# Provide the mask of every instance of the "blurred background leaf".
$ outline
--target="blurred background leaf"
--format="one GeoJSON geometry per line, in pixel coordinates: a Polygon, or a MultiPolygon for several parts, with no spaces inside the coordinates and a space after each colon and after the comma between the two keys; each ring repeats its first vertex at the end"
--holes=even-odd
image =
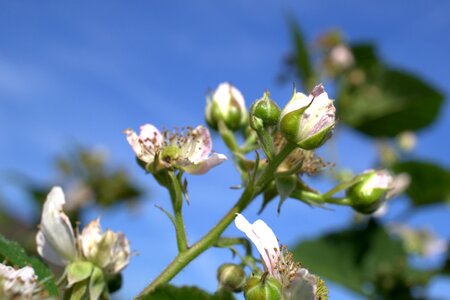
{"type": "Polygon", "coordinates": [[[406,191],[412,202],[415,207],[419,207],[433,204],[444,203],[449,203],[450,199],[450,173],[448,169],[443,168],[443,167],[433,163],[425,161],[403,161],[395,164],[390,168],[396,173],[406,173],[411,177],[411,182],[406,191]]]}

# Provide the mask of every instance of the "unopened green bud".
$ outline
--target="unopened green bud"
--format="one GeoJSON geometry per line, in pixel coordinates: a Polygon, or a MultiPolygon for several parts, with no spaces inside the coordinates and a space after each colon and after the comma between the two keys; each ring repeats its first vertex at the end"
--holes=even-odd
{"type": "Polygon", "coordinates": [[[244,289],[244,296],[246,300],[281,300],[283,296],[282,295],[282,286],[280,282],[271,276],[266,273],[261,276],[254,276],[249,279],[244,289]]]}
{"type": "Polygon", "coordinates": [[[272,126],[277,124],[279,119],[280,113],[280,109],[276,103],[271,99],[268,91],[266,91],[262,98],[253,103],[250,109],[250,125],[253,129],[257,130],[252,123],[253,118],[261,120],[264,126],[272,126]]]}
{"type": "Polygon", "coordinates": [[[220,266],[217,272],[217,279],[219,282],[220,286],[225,288],[231,291],[236,292],[242,291],[243,288],[246,282],[246,274],[244,270],[241,266],[234,264],[227,263],[220,266]]]}
{"type": "Polygon", "coordinates": [[[352,207],[358,212],[366,214],[370,214],[377,210],[386,198],[388,191],[392,188],[393,178],[389,172],[385,170],[369,170],[362,174],[359,182],[347,189],[346,194],[351,199],[352,207]]]}
{"type": "Polygon", "coordinates": [[[233,131],[243,127],[247,124],[247,112],[244,98],[239,90],[230,84],[228,83],[222,83],[217,88],[212,95],[210,99],[208,99],[205,111],[205,117],[209,126],[215,129],[218,129],[218,122],[224,122],[228,129],[233,130],[233,131]]]}
{"type": "Polygon", "coordinates": [[[322,85],[315,87],[309,96],[296,92],[290,101],[281,112],[279,124],[280,131],[287,140],[306,150],[311,150],[320,147],[330,137],[335,124],[335,108],[333,104],[333,100],[330,100],[322,85]]]}

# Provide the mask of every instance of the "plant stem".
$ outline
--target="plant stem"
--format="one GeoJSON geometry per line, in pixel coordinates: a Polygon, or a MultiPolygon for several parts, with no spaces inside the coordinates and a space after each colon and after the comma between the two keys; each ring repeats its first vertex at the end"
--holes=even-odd
{"type": "Polygon", "coordinates": [[[223,232],[235,218],[236,214],[242,212],[258,194],[262,192],[264,188],[274,177],[275,172],[280,163],[289,155],[296,146],[294,144],[288,143],[284,147],[269,163],[255,184],[250,183],[245,189],[243,193],[237,202],[219,222],[204,236],[200,240],[185,251],[178,254],[174,259],[158,277],[145,288],[141,292],[135,299],[141,299],[146,295],[151,292],[159,286],[168,282],[188,264],[199,255],[214,245],[220,237],[223,232]]]}
{"type": "Polygon", "coordinates": [[[181,253],[186,251],[188,247],[187,237],[186,234],[184,222],[182,214],[182,210],[183,200],[181,183],[177,177],[172,171],[168,171],[169,179],[169,190],[174,213],[174,221],[176,233],[177,244],[179,252],[181,253]]]}
{"type": "Polygon", "coordinates": [[[290,197],[303,201],[310,201],[321,204],[322,203],[328,203],[340,205],[350,205],[350,201],[348,198],[344,197],[325,197],[325,194],[321,194],[302,190],[295,190],[290,196],[290,197]]]}

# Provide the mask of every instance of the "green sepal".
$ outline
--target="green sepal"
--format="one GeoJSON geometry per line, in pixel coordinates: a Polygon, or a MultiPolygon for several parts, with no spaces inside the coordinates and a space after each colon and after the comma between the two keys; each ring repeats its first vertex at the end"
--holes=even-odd
{"type": "Polygon", "coordinates": [[[277,212],[280,213],[281,207],[287,198],[288,199],[292,192],[296,189],[297,183],[297,175],[293,174],[294,175],[286,176],[279,176],[275,178],[276,187],[278,192],[280,196],[280,200],[277,208],[277,212]]]}
{"type": "Polygon", "coordinates": [[[250,278],[247,282],[247,284],[244,289],[244,296],[245,300],[283,300],[282,290],[282,286],[280,282],[271,276],[266,273],[261,276],[254,276],[250,278]]]}
{"type": "Polygon", "coordinates": [[[91,262],[81,261],[77,261],[79,262],[74,262],[70,264],[66,267],[66,271],[68,283],[68,287],[70,287],[77,283],[78,283],[88,278],[92,273],[94,266],[91,262]]]}
{"type": "Polygon", "coordinates": [[[298,139],[298,133],[300,124],[300,119],[303,114],[310,105],[312,102],[308,105],[297,110],[292,111],[283,116],[280,121],[279,125],[279,129],[280,131],[287,140],[291,142],[296,144],[299,142],[298,139]]]}
{"type": "Polygon", "coordinates": [[[301,148],[305,150],[312,150],[317,148],[321,146],[326,142],[330,135],[330,133],[334,127],[334,123],[328,127],[321,130],[312,136],[305,139],[297,143],[297,145],[301,148]]]}
{"type": "Polygon", "coordinates": [[[73,300],[84,300],[88,299],[88,292],[87,294],[88,288],[88,280],[83,280],[73,285],[73,286],[69,291],[69,297],[66,299],[73,300]]]}
{"type": "Polygon", "coordinates": [[[95,300],[99,299],[106,287],[104,275],[101,269],[97,267],[94,267],[89,282],[89,290],[90,300],[95,300]]]}

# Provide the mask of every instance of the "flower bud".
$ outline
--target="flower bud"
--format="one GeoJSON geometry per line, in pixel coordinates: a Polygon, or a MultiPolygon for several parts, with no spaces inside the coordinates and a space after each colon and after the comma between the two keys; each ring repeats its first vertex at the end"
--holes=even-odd
{"type": "Polygon", "coordinates": [[[217,88],[212,95],[210,100],[208,98],[205,113],[205,117],[208,125],[215,129],[218,129],[218,122],[220,121],[224,122],[228,129],[235,130],[245,126],[247,122],[247,112],[244,99],[240,91],[230,84],[228,83],[222,83],[217,88]]]}
{"type": "Polygon", "coordinates": [[[234,292],[238,292],[242,290],[246,282],[246,274],[244,270],[241,266],[235,264],[231,264],[227,263],[220,266],[217,272],[217,279],[219,282],[220,286],[225,288],[234,292]]]}
{"type": "Polygon", "coordinates": [[[378,209],[386,198],[386,196],[392,187],[393,179],[392,175],[385,170],[369,170],[362,174],[359,182],[347,189],[346,194],[351,199],[352,207],[358,212],[366,214],[370,214],[378,209]]]}
{"type": "Polygon", "coordinates": [[[320,147],[331,135],[332,130],[335,125],[335,108],[333,104],[333,100],[329,99],[322,85],[318,85],[313,90],[309,96],[296,92],[290,101],[281,112],[279,126],[281,132],[286,139],[291,142],[306,150],[311,150],[320,147]]]}
{"type": "Polygon", "coordinates": [[[282,299],[282,286],[280,282],[271,276],[266,273],[261,276],[254,276],[249,279],[244,289],[244,296],[246,300],[278,300],[282,299]]]}
{"type": "Polygon", "coordinates": [[[250,111],[250,125],[253,129],[258,130],[255,126],[254,119],[261,120],[263,126],[272,126],[277,124],[280,114],[280,109],[276,103],[271,99],[270,100],[270,95],[268,91],[266,91],[263,97],[252,104],[250,111]]]}

